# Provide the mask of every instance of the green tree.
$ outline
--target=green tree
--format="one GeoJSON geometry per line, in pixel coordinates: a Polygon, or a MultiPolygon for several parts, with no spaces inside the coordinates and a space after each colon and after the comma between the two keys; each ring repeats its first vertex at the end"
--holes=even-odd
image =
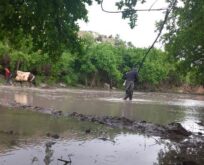
{"type": "Polygon", "coordinates": [[[180,73],[191,75],[191,79],[198,84],[203,84],[204,82],[204,38],[203,39],[204,33],[204,0],[179,0],[183,4],[179,7],[174,8],[169,18],[166,26],[167,32],[163,37],[163,41],[164,41],[166,45],[166,49],[173,60],[177,61],[177,65],[181,72],[180,73]]]}
{"type": "MultiPolygon", "coordinates": [[[[173,67],[169,61],[168,63],[168,57],[166,53],[162,51],[157,49],[153,49],[148,56],[143,64],[139,73],[139,79],[142,85],[143,84],[145,83],[155,85],[160,83],[163,80],[167,79],[168,74],[171,69],[173,69],[173,67]]],[[[147,50],[146,49],[138,48],[126,48],[123,52],[123,54],[121,54],[122,58],[120,69],[121,73],[124,73],[128,71],[133,67],[137,67],[138,68],[143,58],[145,53],[147,50]]]]}
{"type": "Polygon", "coordinates": [[[102,4],[102,8],[105,12],[112,13],[122,13],[122,19],[129,19],[129,23],[131,28],[135,27],[137,19],[138,12],[143,11],[153,11],[166,10],[166,15],[165,20],[158,23],[159,31],[163,29],[163,25],[164,23],[167,31],[167,33],[163,36],[163,40],[167,51],[177,65],[178,69],[180,69],[180,74],[187,75],[187,80],[190,75],[193,82],[199,84],[203,84],[204,80],[204,64],[203,66],[204,60],[204,51],[203,38],[204,32],[203,28],[204,24],[204,0],[165,0],[170,5],[165,9],[156,9],[152,8],[152,6],[148,9],[140,9],[136,7],[140,4],[147,2],[144,0],[119,0],[116,4],[119,10],[117,11],[106,11],[103,7],[103,0],[96,0],[102,4]]]}
{"type": "Polygon", "coordinates": [[[83,53],[84,54],[80,55],[80,59],[78,63],[80,63],[80,72],[82,73],[80,77],[82,78],[82,82],[88,85],[92,86],[96,85],[100,85],[101,82],[107,82],[111,84],[118,81],[120,77],[120,73],[118,70],[118,60],[116,52],[115,47],[109,43],[98,43],[96,42],[91,34],[88,34],[84,36],[83,43],[83,53]]]}
{"type": "Polygon", "coordinates": [[[143,66],[141,69],[140,74],[141,80],[143,83],[146,82],[154,85],[158,84],[164,80],[166,80],[169,73],[172,68],[173,70],[173,68],[172,64],[168,61],[168,57],[166,53],[161,51],[162,50],[153,49],[150,53],[143,66]]]}
{"type": "Polygon", "coordinates": [[[7,68],[10,64],[10,62],[11,60],[9,55],[11,50],[10,51],[10,47],[2,42],[0,42],[0,73],[4,73],[4,67],[7,66],[7,68]]]}
{"type": "Polygon", "coordinates": [[[81,73],[80,75],[80,79],[81,83],[87,85],[85,86],[91,85],[91,80],[94,75],[95,75],[96,71],[96,67],[94,62],[95,62],[94,58],[92,57],[92,53],[94,48],[96,44],[96,42],[92,34],[87,33],[82,37],[82,41],[83,49],[82,53],[78,55],[77,63],[76,61],[78,67],[80,68],[79,71],[81,73]]]}
{"type": "Polygon", "coordinates": [[[122,18],[125,19],[129,19],[129,24],[131,28],[134,28],[136,24],[137,18],[137,12],[138,10],[134,8],[139,4],[142,4],[146,2],[146,0],[120,0],[114,4],[117,6],[118,10],[119,11],[108,11],[103,8],[103,0],[94,0],[97,1],[100,5],[101,3],[102,9],[104,12],[113,13],[120,13],[122,14],[122,18]]]}
{"type": "Polygon", "coordinates": [[[95,59],[95,63],[98,73],[101,79],[102,77],[104,81],[109,83],[111,86],[115,83],[113,82],[118,82],[121,78],[121,74],[118,69],[118,65],[119,61],[117,57],[116,51],[114,47],[114,46],[109,43],[102,43],[97,45],[93,53],[94,53],[93,55],[95,59]]]}
{"type": "Polygon", "coordinates": [[[64,51],[57,62],[52,64],[53,67],[51,68],[53,69],[52,76],[60,82],[63,82],[70,85],[76,85],[76,82],[77,84],[79,78],[74,66],[76,59],[76,57],[78,56],[74,55],[68,51],[64,51]]]}
{"type": "Polygon", "coordinates": [[[0,38],[3,39],[9,39],[10,42],[16,44],[17,42],[16,37],[17,39],[20,33],[25,38],[31,37],[33,42],[33,48],[36,50],[40,49],[44,52],[48,53],[50,56],[55,57],[59,56],[63,50],[64,47],[68,48],[71,50],[78,50],[80,45],[77,37],[77,33],[79,28],[77,24],[77,19],[83,19],[87,22],[87,11],[85,6],[86,4],[90,5],[93,0],[76,0],[72,1],[54,0],[39,0],[35,1],[31,0],[0,0],[0,38]]]}

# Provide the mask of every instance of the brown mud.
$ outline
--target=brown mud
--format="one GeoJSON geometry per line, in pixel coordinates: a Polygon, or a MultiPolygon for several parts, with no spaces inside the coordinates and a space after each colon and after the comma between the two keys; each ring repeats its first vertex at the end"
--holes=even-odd
{"type": "MultiPolygon", "coordinates": [[[[81,121],[88,121],[90,122],[102,124],[110,127],[122,129],[151,136],[158,136],[165,139],[169,139],[175,141],[180,141],[185,139],[198,138],[204,142],[204,137],[203,135],[200,131],[196,134],[190,131],[188,131],[179,123],[173,122],[169,124],[165,125],[155,124],[150,122],[142,121],[136,121],[128,119],[129,118],[122,117],[102,116],[86,115],[75,112],[71,113],[65,113],[61,111],[58,111],[54,109],[44,108],[36,106],[27,105],[23,105],[15,102],[11,102],[4,106],[17,109],[24,109],[42,113],[49,114],[56,117],[59,116],[65,116],[69,117],[74,118],[81,121]]],[[[199,125],[200,125],[204,124],[200,122],[199,125]]]]}

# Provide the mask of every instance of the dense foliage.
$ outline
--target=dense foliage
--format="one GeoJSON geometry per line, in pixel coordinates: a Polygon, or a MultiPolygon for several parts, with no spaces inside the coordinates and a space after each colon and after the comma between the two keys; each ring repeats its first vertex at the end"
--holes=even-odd
{"type": "Polygon", "coordinates": [[[197,83],[204,84],[204,27],[204,0],[180,0],[182,3],[182,5],[175,7],[170,16],[167,23],[166,28],[168,33],[165,34],[163,38],[166,45],[166,49],[171,56],[171,59],[177,63],[177,68],[191,80],[191,82],[197,83]]]}
{"type": "MultiPolygon", "coordinates": [[[[166,11],[166,13],[169,12],[168,16],[165,20],[161,20],[158,24],[159,30],[163,22],[165,24],[166,34],[164,34],[162,40],[165,45],[165,49],[173,63],[174,63],[177,71],[171,74],[178,78],[177,72],[180,74],[179,79],[181,79],[185,82],[196,84],[204,84],[204,42],[203,38],[204,32],[204,0],[165,0],[169,6],[166,11]]],[[[148,0],[120,0],[116,4],[121,11],[124,19],[128,18],[130,21],[130,26],[134,28],[137,18],[137,13],[141,10],[137,10],[138,3],[144,3],[148,0]]],[[[152,10],[151,6],[149,9],[152,10]]]]}
{"type": "MultiPolygon", "coordinates": [[[[17,69],[30,71],[37,75],[39,83],[45,80],[51,83],[62,82],[72,85],[80,84],[88,86],[102,86],[105,82],[113,86],[120,87],[122,83],[122,75],[134,66],[139,66],[147,50],[144,48],[136,48],[130,43],[126,43],[120,39],[117,35],[113,42],[98,42],[92,35],[88,34],[81,39],[78,36],[78,29],[77,20],[82,19],[87,20],[87,14],[86,5],[91,5],[92,0],[82,0],[68,1],[54,0],[50,1],[12,0],[1,0],[0,5],[0,59],[1,71],[3,74],[3,67],[9,66],[13,72],[17,69]]],[[[196,84],[203,84],[204,80],[204,51],[203,38],[204,32],[203,28],[204,22],[204,2],[201,0],[166,0],[170,4],[175,4],[169,12],[168,18],[165,23],[166,33],[162,38],[165,44],[165,52],[156,49],[152,49],[145,60],[140,71],[140,82],[143,86],[148,84],[155,85],[165,83],[176,85],[183,83],[196,84]]],[[[129,19],[131,28],[134,28],[139,10],[135,10],[138,3],[145,3],[145,0],[120,0],[115,4],[121,12],[124,19],[129,19]]],[[[94,0],[101,4],[103,0],[94,0]]],[[[161,25],[161,21],[157,27],[161,25]]]]}
{"type": "MultiPolygon", "coordinates": [[[[17,49],[19,50],[13,49],[8,44],[1,42],[0,45],[0,60],[2,66],[9,66],[13,72],[18,68],[18,69],[26,71],[30,71],[37,75],[38,82],[46,81],[48,83],[54,83],[61,82],[65,83],[69,85],[75,85],[80,84],[93,87],[102,86],[106,83],[110,84],[111,86],[120,87],[123,82],[122,78],[123,74],[138,64],[139,64],[144,55],[146,49],[144,49],[127,46],[127,44],[119,39],[113,39],[113,42],[97,42],[91,34],[87,33],[82,40],[82,53],[74,54],[68,50],[65,49],[62,54],[57,61],[52,61],[47,54],[40,51],[32,51],[32,42],[22,40],[21,43],[28,42],[26,48],[23,43],[22,46],[17,49]]],[[[149,57],[145,62],[140,72],[140,80],[141,84],[152,84],[156,85],[167,79],[168,74],[171,68],[167,60],[168,55],[160,50],[154,49],[151,53],[149,57]]]]}
{"type": "Polygon", "coordinates": [[[52,0],[39,0],[35,1],[31,0],[1,0],[0,3],[0,32],[1,30],[0,37],[1,40],[6,38],[12,44],[17,48],[21,38],[31,38],[33,42],[33,47],[35,51],[39,49],[48,54],[53,58],[57,57],[60,55],[64,48],[68,48],[71,50],[79,50],[80,45],[77,37],[77,33],[79,28],[76,22],[78,19],[82,19],[87,20],[87,11],[84,4],[91,4],[91,0],[76,0],[72,1],[52,0]]]}

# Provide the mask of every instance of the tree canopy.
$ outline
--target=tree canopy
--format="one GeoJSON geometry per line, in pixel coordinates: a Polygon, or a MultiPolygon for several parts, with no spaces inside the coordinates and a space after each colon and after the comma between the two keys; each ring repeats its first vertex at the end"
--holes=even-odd
{"type": "MultiPolygon", "coordinates": [[[[166,0],[168,7],[165,9],[152,9],[151,5],[149,9],[138,9],[137,6],[140,3],[145,3],[147,0],[119,0],[116,4],[119,10],[118,12],[122,13],[122,18],[130,20],[130,27],[134,27],[136,25],[137,17],[138,12],[143,11],[152,11],[165,10],[166,14],[165,19],[160,21],[157,25],[158,29],[160,35],[162,29],[165,27],[166,31],[162,38],[163,42],[165,45],[165,49],[169,54],[172,60],[176,61],[178,68],[182,71],[179,73],[189,74],[191,79],[194,79],[196,83],[204,84],[204,37],[203,39],[204,33],[204,0],[166,0]]],[[[103,3],[103,0],[98,0],[102,3],[103,3]]],[[[110,13],[113,11],[105,11],[110,13]]]]}
{"type": "MultiPolygon", "coordinates": [[[[145,75],[152,75],[148,82],[157,83],[161,80],[159,75],[164,78],[168,74],[169,70],[161,69],[159,63],[156,62],[152,63],[152,59],[156,59],[155,54],[161,58],[163,63],[167,56],[169,57],[167,63],[172,62],[175,74],[175,65],[180,73],[186,76],[191,82],[193,81],[197,84],[203,84],[204,80],[204,27],[204,0],[166,0],[168,7],[165,9],[154,9],[151,5],[149,9],[141,9],[137,8],[138,4],[143,4],[148,0],[118,0],[115,5],[118,7],[118,11],[105,11],[103,8],[103,0],[95,0],[100,4],[103,11],[111,13],[121,13],[123,19],[129,19],[130,28],[134,28],[136,24],[138,11],[156,11],[165,10],[165,19],[158,22],[157,26],[159,31],[155,43],[160,36],[162,29],[165,27],[166,31],[162,38],[165,48],[166,53],[153,50],[154,44],[148,49],[138,49],[133,51],[130,43],[128,50],[119,39],[114,48],[109,44],[104,44],[98,45],[91,39],[84,41],[78,38],[79,28],[77,22],[80,19],[87,21],[87,5],[91,5],[94,0],[39,0],[34,1],[30,0],[0,0],[0,40],[5,52],[12,52],[13,62],[25,60],[30,63],[29,67],[37,68],[37,62],[44,63],[44,70],[49,70],[48,64],[52,64],[51,60],[59,58],[59,65],[65,60],[68,61],[68,64],[63,64],[63,70],[68,74],[72,69],[75,73],[81,71],[85,72],[83,81],[87,81],[85,79],[93,78],[95,73],[104,74],[109,81],[113,78],[118,81],[121,74],[133,64],[144,62],[147,66],[143,66],[142,72],[149,73],[145,75]],[[148,60],[143,60],[146,56],[145,52],[149,53],[148,60]],[[153,73],[159,73],[157,76],[153,73]],[[112,70],[112,74],[108,73],[112,70]],[[39,54],[43,55],[40,58],[39,54]],[[149,51],[151,48],[152,52],[149,51]]],[[[76,79],[80,75],[73,74],[72,79],[66,78],[67,83],[76,79]]],[[[59,70],[57,65],[54,70],[59,70]]],[[[3,56],[4,59],[11,56],[3,56]]],[[[142,77],[146,80],[149,78],[142,77]]]]}
{"type": "Polygon", "coordinates": [[[62,51],[63,46],[72,50],[78,49],[79,43],[77,37],[77,33],[79,28],[76,22],[79,18],[87,21],[87,15],[86,4],[91,5],[91,0],[42,0],[35,0],[37,1],[29,0],[0,0],[0,29],[1,33],[0,35],[1,39],[5,38],[15,45],[19,40],[19,35],[26,38],[31,37],[33,42],[33,48],[37,50],[39,49],[47,53],[51,56],[58,56],[62,51]]]}
{"type": "Polygon", "coordinates": [[[191,76],[199,83],[204,84],[204,27],[204,0],[180,0],[181,4],[180,6],[175,7],[170,16],[166,25],[167,33],[163,36],[163,40],[165,44],[167,50],[172,57],[172,59],[178,62],[178,67],[183,71],[181,72],[187,73],[191,70],[191,76]]]}

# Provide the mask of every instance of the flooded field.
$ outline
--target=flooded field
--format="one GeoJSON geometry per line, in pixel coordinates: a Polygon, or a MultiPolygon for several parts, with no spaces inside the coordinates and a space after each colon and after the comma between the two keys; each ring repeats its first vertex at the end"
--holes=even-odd
{"type": "Polygon", "coordinates": [[[0,136],[1,141],[0,144],[0,165],[10,165],[19,164],[23,165],[34,164],[43,164],[48,165],[65,164],[57,159],[69,160],[69,156],[73,164],[116,164],[122,165],[125,164],[134,164],[134,162],[140,162],[143,164],[150,164],[153,162],[157,162],[158,152],[162,149],[166,150],[164,146],[156,145],[156,138],[145,137],[141,135],[128,134],[102,128],[99,126],[91,127],[93,133],[87,135],[83,129],[90,128],[90,125],[82,123],[81,124],[75,121],[69,121],[61,119],[52,119],[44,115],[40,116],[37,114],[25,113],[17,114],[9,114],[6,112],[3,116],[1,112],[1,119],[7,115],[7,118],[13,116],[13,119],[4,124],[8,127],[1,127],[1,130],[9,130],[5,128],[14,129],[17,135],[8,135],[0,136]],[[44,136],[48,133],[46,132],[57,133],[61,136],[58,140],[44,136]],[[143,154],[149,154],[148,158],[143,159],[143,154]],[[101,138],[105,136],[109,140],[105,141],[101,138]],[[27,118],[32,115],[32,119],[27,118]],[[103,132],[99,131],[103,129],[103,132]]]}
{"type": "MultiPolygon", "coordinates": [[[[26,165],[33,164],[58,165],[65,164],[64,160],[68,161],[67,164],[78,165],[86,164],[89,165],[95,164],[102,165],[128,165],[139,164],[146,165],[159,164],[182,163],[182,158],[188,158],[187,162],[191,161],[195,154],[193,149],[189,151],[176,145],[172,142],[156,137],[139,134],[117,129],[106,127],[102,125],[79,121],[64,117],[58,118],[44,114],[24,110],[20,111],[2,107],[0,107],[0,165],[10,165],[17,164],[26,165]]],[[[197,133],[204,134],[204,128],[200,123],[204,121],[204,96],[200,95],[188,95],[161,93],[147,93],[135,92],[133,101],[123,101],[124,92],[112,91],[81,90],[71,89],[48,89],[26,88],[18,88],[3,86],[0,89],[0,103],[4,105],[11,102],[15,102],[26,105],[36,106],[63,111],[64,113],[68,113],[76,112],[87,115],[106,116],[115,116],[128,118],[137,121],[146,121],[164,125],[173,122],[179,122],[188,130],[197,133]]],[[[203,148],[195,150],[198,157],[197,164],[203,164],[204,160],[200,158],[203,153],[203,148]]]]}

